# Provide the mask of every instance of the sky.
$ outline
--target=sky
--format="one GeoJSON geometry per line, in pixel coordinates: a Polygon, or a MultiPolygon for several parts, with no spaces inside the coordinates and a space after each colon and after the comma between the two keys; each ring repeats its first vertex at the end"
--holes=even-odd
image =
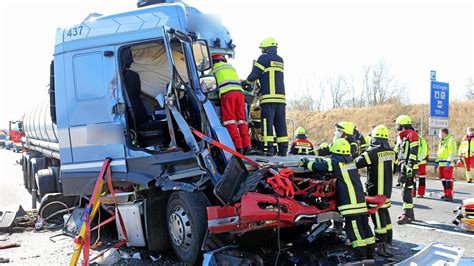
{"type": "MultiPolygon", "coordinates": [[[[232,36],[236,45],[236,58],[230,61],[237,69],[241,79],[249,74],[253,62],[259,55],[258,43],[267,36],[274,36],[279,44],[279,54],[285,59],[285,82],[289,99],[299,93],[307,80],[314,80],[317,84],[329,77],[341,74],[352,76],[356,86],[360,86],[363,68],[384,59],[397,81],[406,87],[409,103],[429,103],[429,70],[437,70],[437,80],[450,83],[450,99],[460,99],[464,97],[466,79],[474,76],[474,1],[444,1],[408,0],[394,1],[381,0],[375,1],[348,1],[328,0],[324,1],[266,0],[191,0],[185,2],[207,13],[219,15],[232,36]]],[[[49,64],[52,58],[56,28],[79,23],[90,13],[112,14],[137,8],[135,0],[1,0],[0,5],[0,122],[0,128],[5,127],[9,120],[16,119],[47,95],[47,85],[49,81],[49,64]]]]}

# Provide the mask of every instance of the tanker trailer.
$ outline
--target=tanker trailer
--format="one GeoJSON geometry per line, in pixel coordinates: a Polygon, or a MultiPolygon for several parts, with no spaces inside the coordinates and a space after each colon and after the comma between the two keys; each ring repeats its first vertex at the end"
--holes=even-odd
{"type": "Polygon", "coordinates": [[[23,172],[24,185],[32,195],[32,203],[36,206],[36,200],[41,198],[48,193],[61,192],[62,188],[60,183],[59,172],[60,159],[56,125],[52,121],[50,111],[50,104],[49,99],[44,99],[25,114],[23,120],[23,127],[25,134],[24,145],[27,150],[23,155],[21,160],[23,172]]]}

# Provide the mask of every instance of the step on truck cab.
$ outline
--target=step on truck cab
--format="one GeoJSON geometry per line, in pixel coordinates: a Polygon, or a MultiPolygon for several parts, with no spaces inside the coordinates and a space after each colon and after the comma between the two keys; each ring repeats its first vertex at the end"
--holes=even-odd
{"type": "Polygon", "coordinates": [[[66,196],[90,195],[105,158],[110,158],[114,186],[125,188],[142,200],[144,217],[143,238],[149,249],[160,251],[172,246],[180,260],[193,263],[197,260],[207,227],[206,208],[213,200],[212,187],[219,179],[231,157],[229,153],[210,147],[192,135],[192,127],[232,148],[233,143],[227,131],[222,125],[216,107],[205,95],[217,88],[214,76],[206,74],[211,67],[210,53],[234,54],[234,46],[227,30],[219,21],[182,2],[162,1],[152,5],[145,1],[140,1],[136,10],[108,16],[92,14],[78,24],[57,30],[54,57],[50,67],[50,79],[49,98],[25,114],[26,148],[22,161],[25,185],[32,193],[34,200],[58,192],[66,196]]]}

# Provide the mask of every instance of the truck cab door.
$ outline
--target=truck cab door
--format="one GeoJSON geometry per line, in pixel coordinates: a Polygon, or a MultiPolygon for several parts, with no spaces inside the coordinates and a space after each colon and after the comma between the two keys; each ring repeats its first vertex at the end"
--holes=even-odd
{"type": "Polygon", "coordinates": [[[119,94],[117,90],[118,76],[116,53],[114,46],[108,46],[72,52],[65,55],[65,65],[67,96],[67,105],[69,125],[69,134],[72,151],[72,157],[73,165],[61,168],[65,170],[78,167],[86,171],[94,171],[106,157],[112,158],[113,171],[126,172],[123,128],[119,115],[112,111],[118,102],[119,94]]]}

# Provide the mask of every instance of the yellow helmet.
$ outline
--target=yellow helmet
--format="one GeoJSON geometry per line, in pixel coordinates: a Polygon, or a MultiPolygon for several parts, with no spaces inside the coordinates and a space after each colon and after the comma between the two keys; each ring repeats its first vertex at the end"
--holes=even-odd
{"type": "Polygon", "coordinates": [[[383,125],[378,125],[373,129],[371,133],[371,137],[376,138],[390,139],[389,138],[389,132],[388,128],[383,125]]]}
{"type": "Polygon", "coordinates": [[[322,149],[330,147],[329,146],[329,144],[325,142],[324,142],[320,144],[319,147],[320,148],[322,149]]]}
{"type": "Polygon", "coordinates": [[[409,116],[405,115],[401,115],[397,117],[395,121],[395,124],[403,126],[406,125],[410,125],[412,124],[412,120],[409,116]]]}
{"type": "Polygon", "coordinates": [[[351,122],[343,121],[340,122],[335,124],[336,128],[340,129],[341,131],[347,135],[353,135],[354,133],[355,128],[355,124],[351,122]]]}
{"type": "Polygon", "coordinates": [[[278,45],[277,40],[276,42],[275,38],[272,37],[268,37],[266,38],[260,43],[259,48],[261,49],[271,47],[277,47],[278,45]]]}
{"type": "Polygon", "coordinates": [[[348,141],[342,138],[338,138],[340,139],[337,139],[331,144],[329,149],[331,153],[336,154],[346,155],[350,155],[351,153],[351,147],[348,141]]]}
{"type": "Polygon", "coordinates": [[[306,134],[306,130],[302,127],[298,127],[295,132],[295,135],[299,135],[306,134]]]}

